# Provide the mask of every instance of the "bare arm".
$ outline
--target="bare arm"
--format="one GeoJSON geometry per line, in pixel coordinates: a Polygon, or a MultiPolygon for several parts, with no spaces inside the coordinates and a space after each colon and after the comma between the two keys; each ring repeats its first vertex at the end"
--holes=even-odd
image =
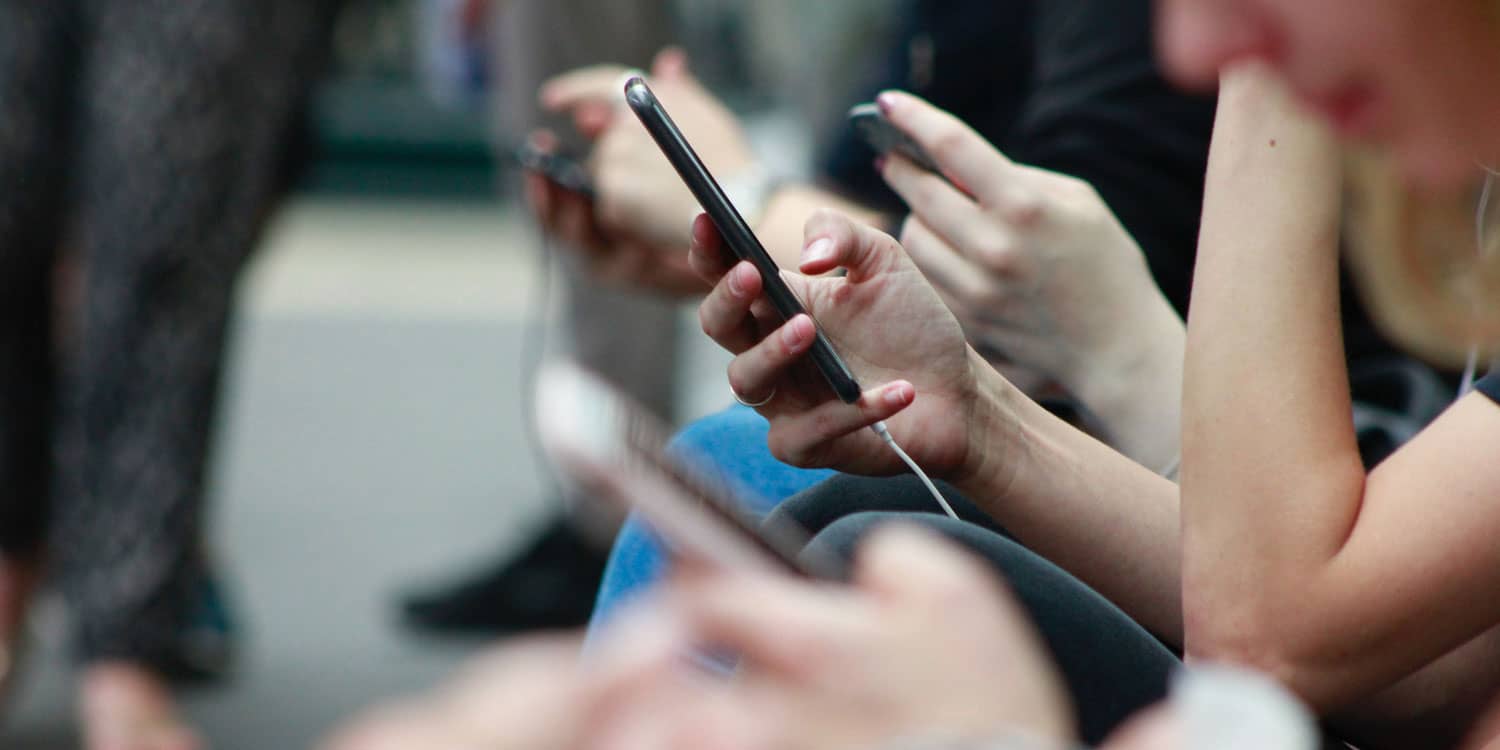
{"type": "Polygon", "coordinates": [[[954,483],[1029,547],[1095,588],[1159,637],[1180,646],[1183,637],[1179,571],[1178,486],[1042,409],[987,367],[981,377],[980,436],[974,440],[978,467],[954,483]]]}
{"type": "Polygon", "coordinates": [[[803,244],[803,227],[810,218],[821,209],[831,209],[844,214],[861,223],[878,226],[885,223],[885,217],[880,213],[827,191],[810,185],[790,183],[780,187],[769,197],[762,215],[756,225],[756,232],[772,256],[782,268],[793,269],[798,268],[803,244]]]}
{"type": "MultiPolygon", "coordinates": [[[[594,242],[585,243],[581,237],[566,237],[576,244],[598,244],[597,255],[616,255],[639,250],[649,255],[683,258],[689,242],[689,228],[701,209],[663,155],[634,117],[616,106],[625,69],[611,64],[578,69],[547,82],[539,96],[547,108],[572,114],[580,131],[596,140],[589,167],[596,181],[597,200],[592,203],[574,195],[574,202],[582,215],[574,220],[549,222],[549,227],[561,234],[569,227],[587,227],[594,242]]],[[[682,53],[669,49],[658,56],[652,77],[654,87],[697,152],[717,177],[724,181],[756,169],[757,158],[736,116],[693,77],[682,53]]],[[[820,207],[838,210],[866,223],[881,223],[881,215],[824,189],[805,184],[787,183],[776,188],[760,207],[740,206],[771,254],[785,269],[798,267],[803,225],[820,207]]],[[[650,267],[654,261],[649,257],[635,267],[650,267]]]]}
{"type": "Polygon", "coordinates": [[[1492,455],[1500,439],[1500,410],[1480,396],[1464,400],[1366,478],[1355,444],[1339,329],[1337,275],[1340,175],[1337,146],[1329,135],[1297,112],[1275,82],[1254,70],[1226,75],[1210,165],[1204,223],[1188,335],[1183,422],[1183,593],[1189,655],[1246,661],[1276,674],[1314,704],[1326,709],[1381,688],[1500,622],[1500,544],[1500,514],[1483,501],[1500,493],[1500,474],[1492,455]]]}

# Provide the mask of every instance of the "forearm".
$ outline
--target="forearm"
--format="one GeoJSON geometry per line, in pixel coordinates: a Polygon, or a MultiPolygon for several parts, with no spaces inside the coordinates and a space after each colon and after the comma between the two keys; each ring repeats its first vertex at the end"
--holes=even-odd
{"type": "Polygon", "coordinates": [[[1181,319],[1157,290],[1149,298],[1141,300],[1142,312],[1131,322],[1128,340],[1122,336],[1117,351],[1100,351],[1091,363],[1071,370],[1064,384],[1097,422],[1103,439],[1113,448],[1149,469],[1175,480],[1180,461],[1183,370],[1186,329],[1181,319]]]}
{"type": "Polygon", "coordinates": [[[1339,322],[1337,251],[1341,181],[1338,147],[1327,132],[1298,112],[1277,83],[1257,72],[1241,71],[1225,77],[1208,173],[1203,224],[1188,331],[1184,378],[1182,491],[1184,596],[1190,650],[1199,637],[1211,656],[1233,658],[1263,634],[1268,622],[1298,605],[1310,582],[1342,547],[1360,510],[1364,476],[1353,431],[1339,322]]]}
{"type": "Polygon", "coordinates": [[[955,482],[963,491],[1026,545],[1090,585],[1164,640],[1181,644],[1178,495],[1176,485],[1045,411],[984,365],[971,462],[974,467],[955,482]]]}
{"type": "Polygon", "coordinates": [[[827,191],[809,185],[789,183],[780,187],[770,196],[756,225],[756,232],[768,251],[782,268],[798,268],[804,243],[804,224],[818,209],[829,208],[841,212],[858,222],[879,227],[882,223],[882,215],[827,191]]]}

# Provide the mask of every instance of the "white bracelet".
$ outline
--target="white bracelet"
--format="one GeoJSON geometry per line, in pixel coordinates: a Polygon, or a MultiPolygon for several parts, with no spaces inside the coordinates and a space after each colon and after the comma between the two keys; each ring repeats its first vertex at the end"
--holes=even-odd
{"type": "Polygon", "coordinates": [[[720,185],[728,199],[751,227],[757,226],[763,218],[771,197],[784,182],[758,164],[756,164],[731,174],[721,180],[720,185]]]}
{"type": "Polygon", "coordinates": [[[1157,472],[1160,476],[1176,482],[1179,477],[1181,462],[1180,452],[1164,469],[1157,472]]]}

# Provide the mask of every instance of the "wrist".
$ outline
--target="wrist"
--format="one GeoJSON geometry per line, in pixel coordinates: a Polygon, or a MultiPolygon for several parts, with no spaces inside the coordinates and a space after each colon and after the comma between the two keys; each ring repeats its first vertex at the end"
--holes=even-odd
{"type": "Polygon", "coordinates": [[[772,198],[784,181],[775,175],[758,162],[748,161],[731,171],[727,172],[721,181],[721,186],[729,200],[749,225],[756,226],[762,221],[772,198]]]}
{"type": "Polygon", "coordinates": [[[1099,344],[1079,353],[1074,364],[1059,375],[1060,383],[1092,409],[1109,405],[1137,394],[1143,380],[1152,379],[1180,368],[1185,349],[1186,326],[1164,296],[1154,288],[1149,296],[1142,295],[1136,305],[1130,306],[1110,318],[1114,325],[1105,335],[1097,337],[1099,344]]]}
{"type": "Polygon", "coordinates": [[[968,497],[999,499],[1010,493],[1016,476],[1017,460],[1024,452],[1024,425],[1022,421],[1029,399],[970,346],[969,353],[970,365],[975,377],[975,397],[969,412],[967,445],[963,460],[948,479],[968,497]]]}
{"type": "Polygon", "coordinates": [[[1183,363],[1185,354],[1186,328],[1174,310],[1158,293],[1141,314],[1119,318],[1125,322],[1118,334],[1107,339],[1111,344],[1087,355],[1061,381],[1096,421],[1106,441],[1117,450],[1158,473],[1168,472],[1175,464],[1179,453],[1183,363]]]}

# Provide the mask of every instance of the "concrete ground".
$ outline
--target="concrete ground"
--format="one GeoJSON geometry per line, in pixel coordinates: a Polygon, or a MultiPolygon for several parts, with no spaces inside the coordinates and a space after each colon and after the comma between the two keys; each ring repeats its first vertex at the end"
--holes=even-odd
{"type": "MultiPolygon", "coordinates": [[[[513,218],[493,206],[297,200],[277,219],[261,254],[245,278],[213,470],[213,540],[233,591],[246,638],[239,677],[227,687],[190,694],[187,706],[217,750],[308,747],[341,718],[376,699],[431,685],[479,645],[420,639],[399,627],[393,603],[400,592],[494,558],[520,542],[546,512],[547,485],[523,432],[521,350],[537,268],[531,238],[513,218]]],[[[13,750],[76,748],[68,671],[60,643],[61,615],[54,604],[40,608],[30,664],[7,709],[0,745],[13,750]]],[[[702,383],[688,407],[697,413],[723,404],[722,372],[701,344],[693,367],[702,383]]]]}

